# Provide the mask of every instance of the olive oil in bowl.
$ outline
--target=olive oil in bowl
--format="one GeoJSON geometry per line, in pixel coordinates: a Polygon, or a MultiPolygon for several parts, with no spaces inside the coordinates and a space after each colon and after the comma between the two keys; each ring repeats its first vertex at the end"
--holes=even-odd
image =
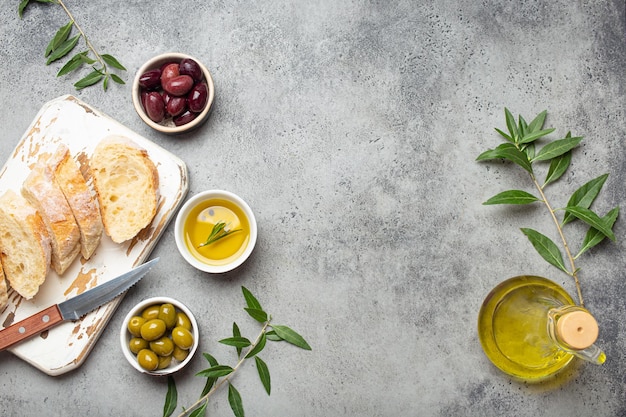
{"type": "Polygon", "coordinates": [[[223,273],[235,269],[249,257],[256,243],[257,233],[256,219],[252,211],[245,201],[231,192],[220,190],[210,190],[199,193],[186,202],[177,215],[175,226],[175,237],[178,250],[187,262],[201,271],[212,273],[223,273]]]}

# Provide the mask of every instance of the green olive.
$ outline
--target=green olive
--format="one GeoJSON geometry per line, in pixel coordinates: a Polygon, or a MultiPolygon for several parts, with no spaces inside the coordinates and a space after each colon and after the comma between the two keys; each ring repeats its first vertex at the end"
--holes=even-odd
{"type": "Polygon", "coordinates": [[[158,355],[161,356],[167,356],[171,355],[174,349],[174,345],[171,339],[166,336],[160,338],[149,343],[150,349],[158,355]]]}
{"type": "Polygon", "coordinates": [[[140,333],[142,338],[148,341],[153,341],[162,337],[166,330],[165,324],[162,320],[158,319],[152,319],[145,322],[141,327],[140,333]]]}
{"type": "Polygon", "coordinates": [[[143,349],[138,352],[137,357],[138,362],[141,367],[149,371],[153,371],[156,370],[159,364],[159,359],[155,353],[148,349],[143,349]]]}
{"type": "Polygon", "coordinates": [[[175,326],[177,321],[176,318],[176,310],[173,305],[169,303],[164,303],[166,304],[161,305],[159,311],[158,318],[164,321],[166,325],[167,329],[171,329],[175,326]]]}
{"type": "Polygon", "coordinates": [[[147,349],[149,346],[148,342],[142,338],[138,337],[134,337],[130,339],[129,344],[129,348],[132,353],[137,354],[140,350],[145,349],[147,349]]]}
{"type": "Polygon", "coordinates": [[[167,356],[159,356],[158,359],[158,368],[159,370],[167,368],[170,365],[172,357],[171,355],[167,356]]]}
{"type": "Polygon", "coordinates": [[[193,337],[190,331],[183,327],[175,327],[172,331],[172,339],[174,344],[182,349],[189,349],[193,346],[194,341],[193,337]]]}
{"type": "Polygon", "coordinates": [[[160,307],[159,305],[153,305],[146,308],[142,311],[142,316],[145,320],[149,320],[158,318],[160,307]]]}
{"type": "Polygon", "coordinates": [[[176,360],[180,362],[184,361],[187,357],[189,353],[189,350],[183,349],[175,345],[174,348],[172,355],[176,360]]]}
{"type": "Polygon", "coordinates": [[[128,326],[127,326],[129,331],[132,335],[136,337],[140,337],[140,330],[141,326],[145,323],[146,320],[142,317],[138,316],[133,316],[129,321],[128,326]]]}
{"type": "Polygon", "coordinates": [[[176,316],[176,327],[182,327],[190,331],[192,330],[191,322],[187,315],[183,312],[178,312],[176,316]]]}

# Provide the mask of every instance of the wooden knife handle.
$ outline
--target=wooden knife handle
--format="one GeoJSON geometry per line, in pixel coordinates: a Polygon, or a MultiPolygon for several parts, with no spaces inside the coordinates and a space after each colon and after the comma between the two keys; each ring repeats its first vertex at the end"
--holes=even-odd
{"type": "Polygon", "coordinates": [[[35,314],[0,331],[0,351],[12,346],[17,343],[33,336],[63,321],[61,314],[57,306],[53,305],[40,312],[35,314]]]}

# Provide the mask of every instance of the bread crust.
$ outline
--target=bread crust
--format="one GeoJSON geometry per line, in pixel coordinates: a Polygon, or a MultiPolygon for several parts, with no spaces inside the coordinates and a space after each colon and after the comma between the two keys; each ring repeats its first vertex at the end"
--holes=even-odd
{"type": "Polygon", "coordinates": [[[36,209],[24,198],[11,190],[7,190],[0,198],[0,257],[6,278],[13,290],[26,299],[30,299],[37,294],[39,288],[44,282],[49,271],[51,259],[51,242],[45,224],[36,209]]]}
{"type": "Polygon", "coordinates": [[[121,243],[133,238],[142,230],[150,224],[156,214],[157,206],[159,181],[158,172],[147,151],[128,138],[121,136],[111,136],[101,140],[97,146],[90,160],[90,168],[106,234],[116,243],[121,243]]]}
{"type": "Polygon", "coordinates": [[[63,274],[80,252],[80,231],[70,207],[63,193],[54,179],[54,173],[50,166],[46,157],[41,157],[22,184],[22,194],[36,209],[40,213],[52,242],[52,266],[59,276],[63,274]]]}
{"type": "Polygon", "coordinates": [[[2,312],[7,305],[8,303],[8,289],[5,277],[4,270],[3,270],[1,262],[0,263],[0,312],[2,312]]]}
{"type": "Polygon", "coordinates": [[[73,159],[67,146],[61,143],[48,162],[50,166],[54,171],[54,176],[57,183],[64,195],[74,216],[80,232],[80,247],[82,256],[86,259],[90,259],[100,242],[103,231],[103,225],[101,216],[95,195],[90,189],[75,160],[73,159]]]}

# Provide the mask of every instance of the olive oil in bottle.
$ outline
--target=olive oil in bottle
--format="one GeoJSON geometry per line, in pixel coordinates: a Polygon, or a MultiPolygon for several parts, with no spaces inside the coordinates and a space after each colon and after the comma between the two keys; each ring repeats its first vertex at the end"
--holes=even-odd
{"type": "Polygon", "coordinates": [[[479,315],[478,331],[480,340],[486,355],[496,366],[509,375],[528,381],[538,381],[556,373],[568,365],[574,357],[572,353],[565,350],[550,337],[549,328],[549,313],[551,309],[576,304],[564,289],[555,283],[544,278],[532,276],[520,276],[505,281],[496,287],[485,299],[479,315]]]}

